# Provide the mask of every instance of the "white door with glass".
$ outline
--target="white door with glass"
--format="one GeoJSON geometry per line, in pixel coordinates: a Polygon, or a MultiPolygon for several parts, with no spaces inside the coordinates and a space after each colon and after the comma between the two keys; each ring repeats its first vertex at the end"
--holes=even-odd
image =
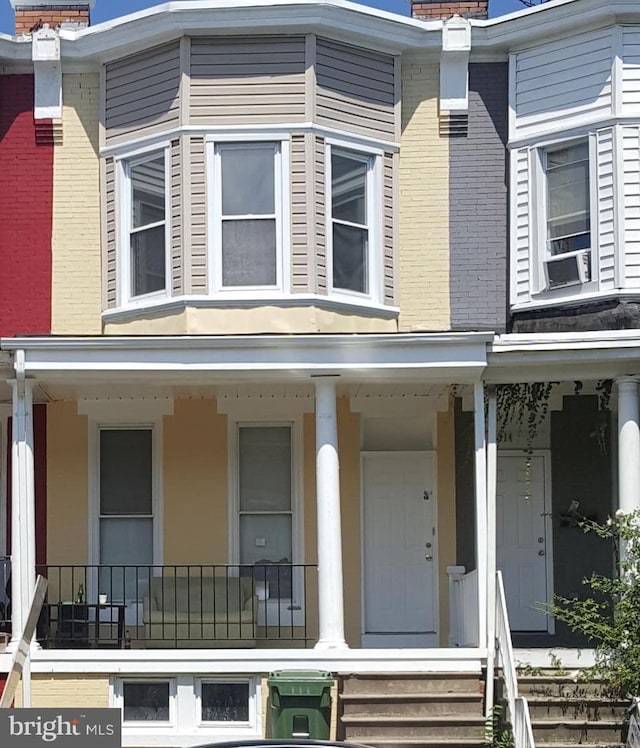
{"type": "Polygon", "coordinates": [[[150,577],[153,573],[153,433],[151,428],[128,429],[100,428],[99,435],[99,561],[101,566],[98,578],[98,592],[107,595],[110,601],[131,603],[140,602],[148,592],[150,577]]]}
{"type": "Polygon", "coordinates": [[[259,623],[298,625],[301,591],[304,584],[303,569],[293,569],[294,553],[293,428],[291,424],[270,425],[238,425],[239,562],[247,567],[241,569],[242,574],[253,574],[256,594],[259,600],[259,623]]]}
{"type": "Polygon", "coordinates": [[[497,465],[497,566],[502,572],[511,629],[515,631],[548,631],[551,619],[535,605],[550,602],[553,596],[550,571],[551,534],[549,525],[550,497],[546,497],[546,456],[538,454],[531,455],[499,453],[497,465]]]}
{"type": "Polygon", "coordinates": [[[362,645],[382,647],[415,646],[437,646],[438,607],[437,602],[437,558],[435,472],[433,454],[426,452],[373,452],[363,454],[362,470],[363,500],[364,628],[362,645]]]}

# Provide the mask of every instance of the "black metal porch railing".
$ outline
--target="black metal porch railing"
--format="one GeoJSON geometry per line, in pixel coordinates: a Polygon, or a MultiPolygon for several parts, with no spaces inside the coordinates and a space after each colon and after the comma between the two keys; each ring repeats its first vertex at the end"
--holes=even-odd
{"type": "Polygon", "coordinates": [[[11,606],[10,602],[11,596],[10,580],[11,572],[11,558],[8,556],[0,556],[0,633],[11,634],[11,606]]]}
{"type": "Polygon", "coordinates": [[[297,642],[299,646],[309,646],[315,629],[315,617],[309,609],[316,598],[316,564],[264,564],[247,565],[40,565],[36,571],[47,578],[49,583],[39,634],[39,642],[45,647],[247,648],[270,642],[297,642]]]}

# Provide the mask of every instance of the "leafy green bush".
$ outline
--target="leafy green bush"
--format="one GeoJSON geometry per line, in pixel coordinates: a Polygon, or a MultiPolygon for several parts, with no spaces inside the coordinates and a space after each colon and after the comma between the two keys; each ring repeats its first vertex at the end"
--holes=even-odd
{"type": "Polygon", "coordinates": [[[584,634],[595,647],[595,666],[589,669],[592,676],[604,679],[612,696],[621,698],[640,695],[640,511],[625,515],[622,511],[618,511],[615,517],[602,524],[583,519],[580,523],[585,532],[592,532],[604,540],[613,540],[617,573],[612,579],[595,573],[582,581],[591,589],[592,595],[584,599],[556,596],[548,611],[555,619],[563,622],[573,630],[584,634]]]}

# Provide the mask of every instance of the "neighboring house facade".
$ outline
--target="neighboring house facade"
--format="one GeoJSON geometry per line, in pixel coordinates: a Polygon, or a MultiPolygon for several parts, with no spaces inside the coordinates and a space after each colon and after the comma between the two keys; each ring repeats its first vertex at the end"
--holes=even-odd
{"type": "Polygon", "coordinates": [[[345,3],[170,4],[88,28],[90,3],[13,1],[19,38],[0,36],[0,164],[2,392],[1,435],[10,458],[2,469],[0,553],[7,553],[3,605],[14,639],[21,633],[37,570],[50,581],[33,660],[33,705],[67,704],[124,707],[126,745],[190,745],[218,737],[264,734],[266,675],[275,668],[321,668],[335,673],[484,671],[493,639],[496,568],[502,568],[515,645],[542,651],[578,642],[532,605],[579,592],[584,573],[613,568],[608,554],[575,527],[577,514],[598,518],[639,506],[640,454],[633,246],[639,201],[638,13],[631,3],[598,0],[560,1],[494,21],[450,19],[456,4],[416,3],[412,19],[345,3]],[[549,382],[534,430],[517,427],[531,382],[549,382]],[[230,698],[237,712],[223,718],[221,704],[230,698]]]}

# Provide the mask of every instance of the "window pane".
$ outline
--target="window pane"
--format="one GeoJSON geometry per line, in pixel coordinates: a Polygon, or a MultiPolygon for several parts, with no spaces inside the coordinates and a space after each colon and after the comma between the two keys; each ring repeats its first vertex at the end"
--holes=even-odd
{"type": "Polygon", "coordinates": [[[104,429],[100,430],[100,514],[152,514],[152,432],[148,429],[125,430],[104,429]]]}
{"type": "Polygon", "coordinates": [[[291,428],[286,427],[241,427],[239,433],[239,465],[240,511],[287,511],[291,509],[291,428]]]}
{"type": "Polygon", "coordinates": [[[222,214],[228,216],[255,215],[273,215],[275,211],[274,182],[274,158],[275,148],[272,143],[256,146],[233,146],[220,148],[221,160],[222,195],[222,214]]]}
{"type": "Polygon", "coordinates": [[[169,721],[169,683],[140,682],[142,683],[127,683],[123,684],[124,721],[169,721]]]}
{"type": "Polygon", "coordinates": [[[367,163],[360,159],[351,158],[343,154],[332,152],[331,162],[332,172],[332,218],[363,225],[367,223],[366,210],[366,185],[367,163]]]}
{"type": "Polygon", "coordinates": [[[244,220],[224,221],[222,227],[222,250],[223,286],[246,286],[275,285],[277,280],[276,265],[276,231],[275,220],[244,220]]]}
{"type": "Polygon", "coordinates": [[[100,518],[100,563],[106,566],[117,565],[127,565],[132,568],[104,568],[99,571],[99,591],[107,594],[110,600],[141,600],[148,591],[151,572],[149,568],[153,561],[153,518],[100,518]],[[134,565],[143,565],[137,570],[134,565]]]}
{"type": "Polygon", "coordinates": [[[585,141],[559,149],[546,152],[547,212],[547,237],[549,241],[549,251],[554,255],[590,247],[590,207],[588,145],[585,141]]]}
{"type": "Polygon", "coordinates": [[[165,224],[156,227],[140,231],[131,235],[131,296],[138,296],[158,291],[165,290],[165,224]]]}
{"type": "Polygon", "coordinates": [[[205,721],[220,722],[249,722],[249,683],[202,683],[202,710],[201,719],[205,721]]]}
{"type": "Polygon", "coordinates": [[[240,535],[241,555],[240,562],[244,564],[265,563],[292,563],[292,519],[290,514],[276,515],[244,515],[240,515],[240,535]]]}
{"type": "Polygon", "coordinates": [[[158,221],[163,221],[165,217],[165,178],[164,155],[160,155],[156,158],[131,167],[130,173],[132,197],[132,228],[139,228],[158,221]]]}
{"type": "Polygon", "coordinates": [[[333,287],[362,293],[368,293],[367,268],[368,242],[368,230],[334,223],[333,228],[333,287]]]}

